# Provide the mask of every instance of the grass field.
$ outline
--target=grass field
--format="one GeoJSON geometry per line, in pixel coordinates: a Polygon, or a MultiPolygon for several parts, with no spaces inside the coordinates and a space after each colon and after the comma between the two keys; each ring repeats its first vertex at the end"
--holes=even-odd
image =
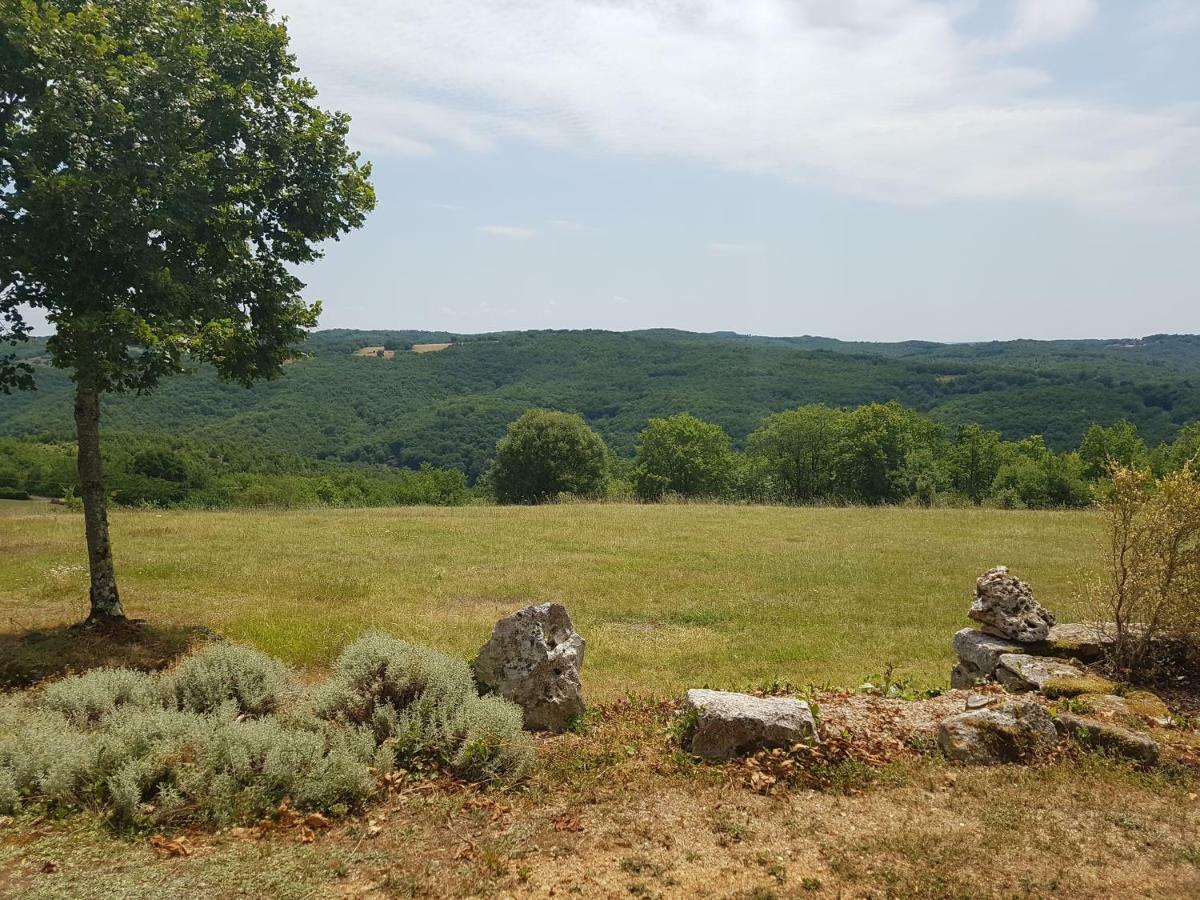
{"type": "MultiPolygon", "coordinates": [[[[363,629],[379,629],[468,656],[486,640],[496,619],[530,601],[564,601],[588,643],[584,687],[597,700],[631,693],[669,693],[690,686],[749,687],[778,678],[799,685],[854,686],[889,663],[926,686],[945,686],[951,657],[949,638],[963,623],[977,574],[1001,562],[1031,582],[1042,601],[1068,618],[1083,611],[1082,586],[1099,561],[1100,524],[1093,513],[894,509],[800,509],[706,505],[566,505],[535,508],[489,507],[290,511],[116,511],[112,517],[114,548],[127,613],[162,624],[202,624],[303,666],[322,666],[363,629]]],[[[44,503],[0,502],[0,628],[9,632],[79,620],[86,614],[87,582],[80,515],[44,503]]]]}

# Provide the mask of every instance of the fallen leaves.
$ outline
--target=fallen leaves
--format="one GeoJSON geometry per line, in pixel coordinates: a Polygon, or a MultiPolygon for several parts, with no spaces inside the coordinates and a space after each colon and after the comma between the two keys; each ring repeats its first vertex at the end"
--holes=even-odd
{"type": "Polygon", "coordinates": [[[150,845],[162,855],[173,857],[190,857],[193,851],[186,837],[181,837],[174,839],[169,839],[159,834],[155,834],[149,840],[150,845]]]}

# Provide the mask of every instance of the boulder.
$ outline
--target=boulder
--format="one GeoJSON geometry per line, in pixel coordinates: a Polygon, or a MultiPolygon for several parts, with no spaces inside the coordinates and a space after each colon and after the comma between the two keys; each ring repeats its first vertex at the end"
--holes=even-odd
{"type": "Polygon", "coordinates": [[[967,664],[976,672],[983,676],[992,676],[1002,655],[1023,653],[1025,649],[1023,645],[987,634],[979,630],[966,628],[957,632],[953,639],[953,648],[960,662],[967,664]]]}
{"type": "Polygon", "coordinates": [[[1000,701],[981,708],[971,710],[943,719],[938,728],[938,745],[949,760],[961,763],[981,765],[1015,762],[1027,762],[1053,749],[1058,744],[1058,735],[1053,720],[1041,705],[1029,701],[1000,701]]]}
{"type": "Polygon", "coordinates": [[[726,760],[762,749],[791,746],[797,743],[815,743],[817,739],[816,721],[807,702],[797,699],[774,697],[761,698],[745,694],[692,688],[685,696],[684,714],[686,725],[681,741],[686,750],[709,761],[726,760]]]}
{"type": "Polygon", "coordinates": [[[1003,654],[995,671],[995,679],[1012,692],[1038,691],[1049,697],[1069,697],[1086,693],[1110,693],[1116,686],[1106,679],[1085,672],[1076,666],[1054,658],[1022,654],[1003,654]]]}
{"type": "Polygon", "coordinates": [[[523,709],[525,727],[531,730],[564,731],[585,711],[580,676],[584,658],[584,640],[575,630],[565,607],[557,603],[546,603],[524,608],[498,621],[488,642],[482,647],[472,665],[476,679],[482,688],[514,702],[523,709]]]}
{"type": "Polygon", "coordinates": [[[1059,712],[1054,719],[1054,725],[1063,736],[1085,746],[1146,764],[1153,764],[1158,760],[1159,749],[1155,740],[1147,733],[1134,731],[1112,723],[1067,712],[1059,712]]]}
{"type": "Polygon", "coordinates": [[[1030,643],[1045,640],[1051,627],[1056,624],[1056,618],[1036,600],[1028,584],[1009,574],[1006,566],[999,566],[988,571],[977,580],[975,597],[968,612],[970,618],[981,623],[983,631],[991,635],[1024,643],[1030,643]]]}
{"type": "Polygon", "coordinates": [[[1144,719],[1160,724],[1168,724],[1170,714],[1166,704],[1156,695],[1148,691],[1140,690],[1130,690],[1122,696],[1112,694],[1090,693],[1080,694],[1073,698],[1071,710],[1075,712],[1104,720],[1132,723],[1136,723],[1144,719]]]}

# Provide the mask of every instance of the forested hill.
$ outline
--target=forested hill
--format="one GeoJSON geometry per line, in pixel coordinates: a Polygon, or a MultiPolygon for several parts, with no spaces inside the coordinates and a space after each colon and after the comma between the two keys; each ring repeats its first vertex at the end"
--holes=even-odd
{"type": "MultiPolygon", "coordinates": [[[[462,336],[428,332],[330,330],[313,334],[306,349],[312,356],[290,365],[279,380],[248,389],[220,383],[209,370],[172,378],[151,396],[110,398],[105,406],[106,426],[113,431],[190,434],[214,440],[230,440],[313,457],[416,465],[425,461],[480,472],[507,423],[536,406],[581,412],[618,452],[631,453],[637,433],[649,418],[685,411],[720,424],[739,442],[765,414],[813,402],[848,406],[895,399],[949,425],[976,421],[1013,439],[1039,433],[1057,450],[1075,446],[1089,424],[1130,420],[1151,444],[1171,437],[1180,425],[1200,419],[1200,335],[1105,341],[1019,341],[966,344],[906,343],[849,343],[817,337],[767,338],[728,333],[545,331],[462,336]],[[373,345],[397,350],[393,358],[354,355],[373,345]],[[410,352],[411,344],[456,342],[437,352],[410,352]]],[[[70,384],[64,374],[44,364],[44,341],[36,340],[19,348],[20,355],[37,361],[37,392],[0,395],[0,434],[58,439],[71,437],[70,384]]]]}

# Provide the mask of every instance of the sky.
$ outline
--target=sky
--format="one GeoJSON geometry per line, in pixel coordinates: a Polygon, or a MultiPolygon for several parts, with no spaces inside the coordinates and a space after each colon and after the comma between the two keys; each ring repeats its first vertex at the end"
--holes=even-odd
{"type": "Polygon", "coordinates": [[[1200,0],[395,0],[275,0],[276,12],[287,17],[300,68],[321,91],[321,103],[352,115],[351,141],[372,162],[379,204],[363,228],[329,247],[326,258],[300,271],[310,298],[323,300],[322,327],[445,329],[463,333],[524,328],[677,328],[874,340],[1117,337],[1200,330],[1200,0]]]}

